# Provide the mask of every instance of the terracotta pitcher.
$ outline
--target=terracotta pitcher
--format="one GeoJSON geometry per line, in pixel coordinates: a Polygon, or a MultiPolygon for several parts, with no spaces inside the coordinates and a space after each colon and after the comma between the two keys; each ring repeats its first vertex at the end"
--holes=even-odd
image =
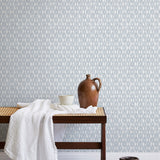
{"type": "Polygon", "coordinates": [[[78,93],[79,103],[81,108],[86,108],[91,105],[93,106],[97,106],[98,101],[99,93],[101,86],[101,80],[99,78],[95,78],[91,80],[90,75],[91,74],[87,74],[86,77],[86,79],[81,82],[78,87],[78,93]],[[98,80],[99,82],[99,87],[96,82],[94,81],[98,80]]]}

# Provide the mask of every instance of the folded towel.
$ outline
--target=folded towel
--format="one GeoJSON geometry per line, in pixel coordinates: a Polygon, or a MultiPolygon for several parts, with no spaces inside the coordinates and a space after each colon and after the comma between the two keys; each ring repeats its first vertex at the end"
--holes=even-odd
{"type": "MultiPolygon", "coordinates": [[[[51,104],[51,108],[59,111],[66,111],[66,113],[96,113],[97,107],[89,106],[85,109],[84,108],[80,108],[80,106],[76,104],[70,105],[62,105],[54,103],[55,104],[51,104]]],[[[23,103],[19,102],[21,103],[17,103],[17,107],[19,108],[23,108],[28,106],[30,103],[23,103]]]]}
{"type": "Polygon", "coordinates": [[[71,107],[64,106],[53,104],[52,105],[50,100],[44,100],[38,99],[28,105],[28,106],[21,109],[16,112],[10,117],[10,121],[6,140],[5,148],[4,150],[7,155],[12,159],[17,160],[57,160],[57,149],[55,145],[54,136],[54,129],[52,120],[52,116],[56,114],[75,113],[95,113],[97,107],[91,107],[91,106],[86,109],[80,108],[77,105],[75,108],[71,107]]]}
{"type": "Polygon", "coordinates": [[[74,113],[72,114],[77,113],[96,113],[97,107],[89,106],[85,109],[84,108],[80,108],[80,106],[75,104],[73,105],[65,105],[55,104],[51,104],[51,108],[53,108],[55,110],[64,111],[64,110],[68,113],[74,113]]]}

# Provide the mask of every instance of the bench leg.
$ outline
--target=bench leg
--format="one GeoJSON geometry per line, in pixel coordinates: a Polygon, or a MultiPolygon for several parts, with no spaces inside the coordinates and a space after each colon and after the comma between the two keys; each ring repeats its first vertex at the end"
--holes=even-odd
{"type": "Polygon", "coordinates": [[[6,142],[0,142],[0,149],[4,149],[5,143],[6,142]]]}
{"type": "Polygon", "coordinates": [[[101,141],[102,145],[101,152],[101,160],[106,160],[106,138],[105,127],[105,123],[102,123],[101,126],[101,141]]]}

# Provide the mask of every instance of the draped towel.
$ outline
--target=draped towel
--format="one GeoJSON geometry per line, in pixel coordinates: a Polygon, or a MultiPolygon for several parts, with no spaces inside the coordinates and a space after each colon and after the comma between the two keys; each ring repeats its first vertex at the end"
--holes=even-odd
{"type": "Polygon", "coordinates": [[[97,108],[98,107],[91,107],[91,106],[86,109],[78,108],[67,109],[66,106],[53,105],[50,100],[49,100],[38,99],[28,105],[27,107],[20,109],[12,115],[11,114],[9,125],[4,151],[11,159],[16,160],[57,160],[57,149],[55,145],[54,132],[54,130],[52,118],[55,114],[78,113],[95,113],[97,108]]]}

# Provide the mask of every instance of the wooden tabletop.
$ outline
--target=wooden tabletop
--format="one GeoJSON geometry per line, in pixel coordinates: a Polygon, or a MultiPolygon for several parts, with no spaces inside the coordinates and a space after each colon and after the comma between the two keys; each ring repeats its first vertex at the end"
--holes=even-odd
{"type": "MultiPolygon", "coordinates": [[[[106,123],[106,115],[103,107],[98,107],[96,113],[88,114],[89,113],[66,114],[58,114],[53,116],[53,122],[56,123],[106,123]]],[[[11,115],[16,112],[19,108],[15,107],[0,107],[0,123],[8,123],[11,115]]]]}

